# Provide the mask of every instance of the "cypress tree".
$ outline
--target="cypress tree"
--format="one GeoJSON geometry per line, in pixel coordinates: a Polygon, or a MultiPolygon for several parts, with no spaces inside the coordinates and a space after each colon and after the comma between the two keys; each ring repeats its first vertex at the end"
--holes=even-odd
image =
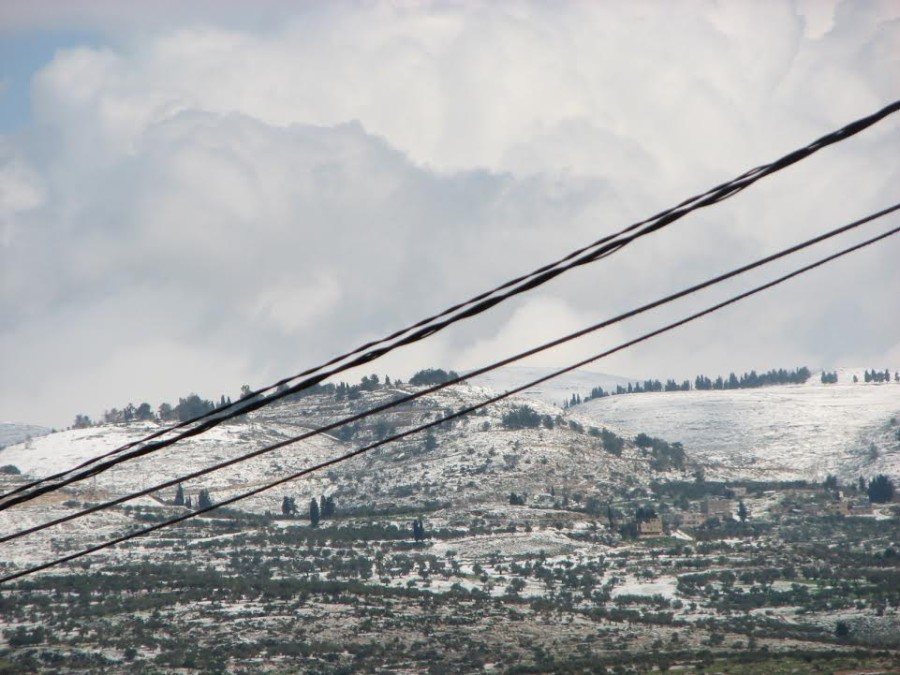
{"type": "Polygon", "coordinates": [[[319,506],[317,501],[314,497],[310,502],[309,513],[310,523],[311,527],[318,527],[320,520],[320,513],[319,506]]]}
{"type": "Polygon", "coordinates": [[[202,510],[211,507],[213,504],[210,496],[208,490],[204,489],[198,494],[197,507],[198,510],[202,510]]]}
{"type": "Polygon", "coordinates": [[[892,481],[885,474],[880,474],[870,481],[868,487],[868,492],[869,500],[873,503],[887,503],[892,501],[895,489],[892,481]]]}

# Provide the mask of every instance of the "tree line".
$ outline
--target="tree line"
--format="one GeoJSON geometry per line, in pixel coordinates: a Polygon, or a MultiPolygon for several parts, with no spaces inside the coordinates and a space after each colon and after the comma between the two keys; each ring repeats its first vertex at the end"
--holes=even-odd
{"type": "MultiPolygon", "coordinates": [[[[891,381],[891,374],[889,370],[879,371],[872,369],[871,371],[867,370],[864,373],[864,382],[869,383],[882,383],[891,381]]],[[[900,372],[895,372],[893,378],[895,382],[900,382],[900,372]]]]}
{"type": "MultiPolygon", "coordinates": [[[[222,395],[218,401],[205,399],[194,392],[180,398],[176,406],[164,401],[155,409],[147,401],[136,406],[132,403],[105,411],[98,422],[85,414],[77,414],[72,425],[74,429],[88,428],[99,424],[117,424],[137,421],[184,422],[233,405],[232,397],[222,395]]],[[[336,383],[319,383],[284,397],[287,401],[295,401],[313,395],[331,395],[338,401],[359,399],[364,393],[403,385],[402,380],[397,379],[393,381],[386,375],[383,380],[376,374],[363,376],[358,384],[354,385],[343,381],[336,383]]],[[[417,372],[410,378],[409,384],[415,386],[431,386],[459,378],[458,372],[429,368],[417,372]]],[[[242,385],[239,402],[256,399],[249,385],[242,385]]],[[[281,395],[288,389],[288,385],[282,384],[276,390],[275,395],[281,395]]]]}
{"type": "MultiPolygon", "coordinates": [[[[562,404],[566,409],[587,401],[608,396],[638,393],[702,390],[723,390],[753,388],[776,385],[805,383],[812,374],[806,366],[790,370],[774,369],[759,374],[754,369],[739,376],[732,371],[727,377],[719,376],[714,379],[698,374],[693,381],[683,379],[680,383],[673,379],[669,379],[664,383],[658,379],[650,379],[625,385],[617,384],[614,390],[605,391],[603,387],[595,387],[584,397],[574,394],[562,404]]],[[[834,381],[837,377],[835,372],[834,381]]]]}

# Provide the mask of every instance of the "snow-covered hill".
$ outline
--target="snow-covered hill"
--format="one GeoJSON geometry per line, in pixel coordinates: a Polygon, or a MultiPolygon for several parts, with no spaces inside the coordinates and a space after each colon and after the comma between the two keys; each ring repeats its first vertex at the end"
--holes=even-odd
{"type": "Polygon", "coordinates": [[[900,479],[900,383],[864,383],[863,369],[839,369],[837,384],[822,384],[818,372],[805,384],[734,390],[635,394],[593,400],[576,407],[574,411],[597,422],[601,421],[628,438],[642,432],[682,442],[692,458],[706,465],[707,476],[729,478],[792,479],[821,479],[831,472],[849,480],[882,472],[900,479]]]}
{"type": "MultiPolygon", "coordinates": [[[[596,387],[602,387],[605,391],[615,390],[616,385],[626,386],[630,382],[634,383],[639,380],[585,370],[577,370],[553,379],[521,393],[521,397],[538,399],[559,406],[565,401],[569,401],[574,393],[582,397],[596,387]]],[[[514,366],[508,366],[472,379],[471,383],[491,389],[498,392],[505,392],[554,372],[556,368],[545,368],[514,366]]]]}
{"type": "MultiPolygon", "coordinates": [[[[536,399],[510,399],[485,411],[408,438],[247,501],[242,507],[256,512],[279,511],[283,495],[296,496],[298,505],[321,494],[334,495],[344,509],[389,510],[503,504],[511,491],[548,504],[565,497],[583,505],[590,499],[610,499],[665,478],[688,478],[701,465],[709,478],[788,479],[820,479],[833,472],[848,480],[884,472],[900,479],[900,383],[852,384],[852,371],[840,371],[838,384],[823,385],[815,374],[808,384],[751,389],[619,395],[591,401],[566,411],[536,399]],[[689,460],[684,470],[661,475],[650,468],[648,456],[629,442],[620,457],[610,453],[596,433],[605,427],[630,440],[639,433],[683,443],[689,460]],[[510,430],[501,423],[505,412],[527,403],[548,421],[537,428],[510,430]]],[[[381,387],[353,400],[323,393],[276,404],[173,447],[116,468],[67,492],[58,501],[95,501],[150,486],[316,428],[401,395],[394,387],[381,387]]],[[[453,387],[357,424],[352,430],[317,436],[184,484],[188,496],[207,488],[216,501],[334,457],[389,435],[434,420],[491,396],[491,390],[470,384],[453,387]]],[[[154,423],[135,423],[66,431],[40,437],[0,450],[0,465],[14,465],[26,476],[43,476],[67,469],[157,429],[154,423]]],[[[175,488],[168,488],[152,497],[171,501],[175,488]]],[[[5,512],[0,513],[0,531],[23,525],[4,521],[5,512]]],[[[563,385],[583,394],[589,390],[572,381],[563,385]]],[[[516,377],[536,376],[532,369],[523,369],[516,377]]],[[[551,393],[551,400],[565,399],[561,389],[551,393]]],[[[593,378],[584,384],[608,386],[593,378]]]]}
{"type": "MultiPolygon", "coordinates": [[[[445,506],[506,503],[512,491],[536,500],[542,493],[585,503],[590,497],[607,498],[648,483],[653,476],[643,451],[628,443],[619,457],[605,450],[601,438],[557,407],[534,400],[518,399],[496,404],[482,414],[474,414],[378,449],[333,468],[243,502],[242,507],[255,512],[279,511],[283,495],[295,496],[299,505],[323,494],[334,495],[344,511],[356,509],[383,510],[445,506]],[[540,427],[513,430],[503,427],[502,414],[526,403],[546,419],[540,427]]],[[[397,397],[402,392],[392,387],[382,387],[351,401],[331,394],[310,395],[297,401],[278,403],[150,456],[131,461],[78,485],[61,500],[95,501],[149,487],[192,471],[297,435],[397,397]]],[[[337,456],[398,431],[404,431],[490,397],[491,391],[470,385],[459,385],[361,422],[346,434],[320,435],[184,484],[188,496],[208,488],[215,502],[337,456]]],[[[64,431],[0,450],[0,465],[14,465],[26,476],[40,477],[67,469],[158,429],[155,424],[143,422],[64,431]]],[[[22,524],[3,521],[8,512],[0,512],[0,532],[22,524]]],[[[175,489],[170,487],[153,496],[171,502],[175,489]]]]}
{"type": "Polygon", "coordinates": [[[48,428],[36,425],[25,424],[21,424],[10,422],[0,422],[0,448],[9,446],[23,442],[30,438],[34,438],[48,434],[52,431],[48,428]]]}

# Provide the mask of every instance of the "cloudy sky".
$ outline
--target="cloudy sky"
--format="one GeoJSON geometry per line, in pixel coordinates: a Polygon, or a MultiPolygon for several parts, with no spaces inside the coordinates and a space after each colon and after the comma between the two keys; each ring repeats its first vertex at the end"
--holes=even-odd
{"type": "MultiPolygon", "coordinates": [[[[0,12],[0,419],[57,426],[131,402],[157,405],[194,391],[208,398],[265,385],[495,285],[797,147],[889,103],[900,95],[900,6],[897,2],[808,0],[643,2],[376,2],[316,3],[44,1],[5,0],[0,12]]],[[[367,369],[404,378],[424,365],[469,369],[577,328],[891,204],[900,197],[900,114],[870,130],[662,232],[367,369]]],[[[784,366],[900,368],[900,237],[593,368],[634,377],[681,377],[784,366]]],[[[775,273],[775,269],[532,360],[529,365],[555,365],[603,349],[775,273]]],[[[895,215],[855,238],[898,224],[895,215]]]]}

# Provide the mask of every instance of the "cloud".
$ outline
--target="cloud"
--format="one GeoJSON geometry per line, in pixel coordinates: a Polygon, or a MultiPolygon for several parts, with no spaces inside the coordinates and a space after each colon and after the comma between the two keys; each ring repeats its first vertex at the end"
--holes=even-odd
{"type": "MultiPolygon", "coordinates": [[[[0,403],[4,417],[62,425],[77,412],[93,413],[137,399],[172,400],[195,389],[211,397],[271,381],[430,314],[770,159],[886,103],[894,93],[900,25],[894,3],[771,2],[748,5],[641,3],[566,4],[552,9],[541,3],[278,5],[263,13],[236,3],[220,13],[210,4],[173,12],[136,32],[146,13],[87,1],[69,6],[73,26],[110,35],[105,45],[61,50],[32,81],[33,124],[0,145],[0,225],[3,229],[0,340],[5,378],[0,403]]],[[[383,364],[393,376],[427,365],[471,367],[559,332],[594,321],[888,204],[900,179],[900,122],[893,119],[705,213],[697,214],[595,266],[577,271],[530,296],[445,333],[431,344],[383,364]]],[[[616,359],[602,369],[663,378],[727,369],[860,363],[898,352],[899,319],[889,309],[900,291],[897,243],[888,243],[767,300],[616,359]]],[[[6,11],[6,26],[49,30],[57,17],[25,7],[6,11]]],[[[649,321],[621,328],[609,340],[652,325],[649,321]]]]}

